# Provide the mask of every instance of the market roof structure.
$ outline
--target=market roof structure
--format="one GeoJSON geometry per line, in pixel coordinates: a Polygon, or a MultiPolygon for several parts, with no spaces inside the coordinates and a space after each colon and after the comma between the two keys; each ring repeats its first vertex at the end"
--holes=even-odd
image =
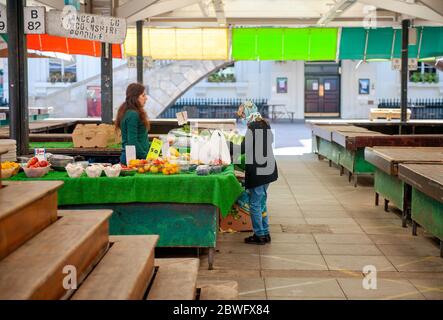
{"type": "MultiPolygon", "coordinates": [[[[213,27],[236,26],[327,26],[331,27],[362,26],[369,21],[380,26],[399,26],[401,21],[405,17],[415,20],[415,25],[443,25],[443,1],[439,0],[299,0],[153,0],[119,0],[116,8],[111,7],[112,0],[100,0],[88,1],[80,0],[84,11],[108,15],[112,12],[115,16],[127,18],[129,23],[135,25],[136,21],[145,20],[149,26],[176,27],[213,27]]],[[[27,1],[46,5],[50,8],[62,9],[64,5],[64,0],[35,0],[27,1]]]]}

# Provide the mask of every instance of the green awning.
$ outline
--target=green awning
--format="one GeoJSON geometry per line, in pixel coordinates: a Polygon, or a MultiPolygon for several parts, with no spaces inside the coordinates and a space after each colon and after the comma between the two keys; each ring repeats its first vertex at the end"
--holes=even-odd
{"type": "Polygon", "coordinates": [[[301,28],[297,29],[285,28],[234,28],[232,31],[232,58],[235,60],[294,60],[317,61],[327,61],[336,60],[337,40],[338,30],[335,28],[301,28]]]}
{"type": "Polygon", "coordinates": [[[6,42],[8,42],[8,35],[6,34],[0,34],[0,37],[6,42]]]}
{"type": "MultiPolygon", "coordinates": [[[[402,29],[384,28],[373,29],[355,28],[343,28],[342,30],[339,59],[365,60],[401,58],[402,29]]],[[[412,58],[426,59],[439,56],[443,56],[443,27],[417,27],[417,45],[409,45],[409,57],[412,58]]]]}

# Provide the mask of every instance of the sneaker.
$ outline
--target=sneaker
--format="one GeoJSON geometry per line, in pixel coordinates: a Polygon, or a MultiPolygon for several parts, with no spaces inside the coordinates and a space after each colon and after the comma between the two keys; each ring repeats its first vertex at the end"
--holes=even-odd
{"type": "Polygon", "coordinates": [[[254,235],[244,239],[245,243],[250,244],[265,245],[266,243],[266,238],[262,236],[256,236],[254,233],[254,235]]]}
{"type": "Polygon", "coordinates": [[[270,234],[268,234],[264,236],[265,238],[265,242],[267,243],[271,243],[271,238],[270,234]]]}

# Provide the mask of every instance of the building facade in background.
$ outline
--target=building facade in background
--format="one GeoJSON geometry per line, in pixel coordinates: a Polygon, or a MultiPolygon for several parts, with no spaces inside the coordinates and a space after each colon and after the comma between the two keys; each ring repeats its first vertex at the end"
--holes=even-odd
{"type": "MultiPolygon", "coordinates": [[[[398,99],[400,95],[400,72],[392,70],[391,62],[366,62],[345,60],[338,63],[306,63],[302,61],[239,61],[216,73],[209,74],[184,94],[183,99],[201,98],[208,99],[266,99],[270,105],[283,109],[297,119],[304,119],[308,117],[339,117],[345,119],[368,119],[370,109],[376,107],[380,101],[398,99]]],[[[29,107],[52,107],[44,104],[51,104],[54,99],[78,101],[62,109],[56,107],[54,117],[97,117],[100,112],[99,104],[100,90],[100,58],[73,56],[66,59],[49,58],[29,59],[29,107]]],[[[410,72],[409,96],[412,101],[419,99],[443,99],[443,73],[434,68],[431,64],[419,64],[419,70],[410,72]]],[[[126,60],[114,60],[114,78],[115,91],[114,95],[115,109],[124,99],[125,88],[135,75],[135,69],[126,67],[126,60]]],[[[0,101],[8,101],[8,80],[7,59],[0,59],[0,101]]]]}

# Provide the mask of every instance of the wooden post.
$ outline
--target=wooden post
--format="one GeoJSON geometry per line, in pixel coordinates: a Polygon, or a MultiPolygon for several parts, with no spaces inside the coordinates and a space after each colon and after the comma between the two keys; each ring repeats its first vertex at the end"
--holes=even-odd
{"type": "Polygon", "coordinates": [[[26,37],[24,34],[24,8],[26,4],[26,0],[7,0],[7,6],[8,28],[8,64],[9,86],[10,137],[17,141],[17,155],[28,155],[29,151],[29,134],[28,89],[27,56],[27,50],[26,37]]]}
{"type": "Polygon", "coordinates": [[[141,84],[143,84],[144,79],[143,78],[143,64],[144,60],[143,53],[143,27],[144,21],[138,21],[136,22],[137,32],[137,82],[141,84]]]}
{"type": "Polygon", "coordinates": [[[399,134],[402,134],[404,132],[404,128],[407,122],[408,95],[408,87],[409,75],[408,68],[409,50],[408,52],[409,46],[409,34],[410,20],[402,20],[402,55],[401,86],[401,121],[399,134]]]}

